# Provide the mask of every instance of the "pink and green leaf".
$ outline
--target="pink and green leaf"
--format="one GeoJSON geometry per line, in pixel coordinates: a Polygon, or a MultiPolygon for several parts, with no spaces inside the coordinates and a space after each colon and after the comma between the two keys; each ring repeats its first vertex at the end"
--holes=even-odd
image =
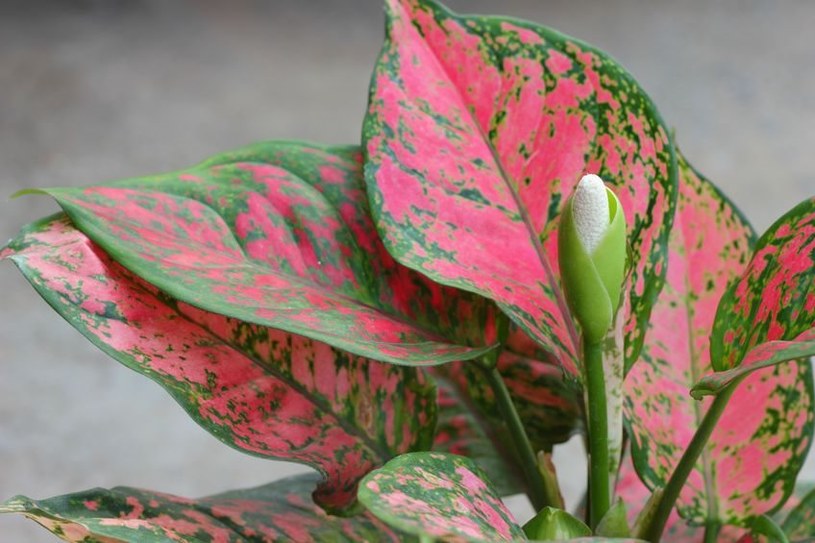
{"type": "MultiPolygon", "coordinates": [[[[718,308],[711,341],[711,354],[714,370],[721,371],[735,368],[761,344],[769,342],[813,341],[815,325],[815,197],[801,203],[778,220],[759,240],[752,259],[744,272],[725,294],[718,308]]],[[[771,348],[761,352],[767,356],[775,356],[778,350],[771,348]]]]}
{"type": "Polygon", "coordinates": [[[359,501],[376,517],[396,529],[416,536],[433,538],[451,542],[474,541],[526,541],[523,531],[486,479],[485,475],[473,461],[464,457],[433,452],[417,452],[399,456],[366,476],[359,488],[359,501]]]}
{"type": "Polygon", "coordinates": [[[646,543],[644,540],[632,538],[619,538],[597,537],[582,537],[565,540],[558,540],[562,543],[646,543]]]}
{"type": "Polygon", "coordinates": [[[435,377],[438,393],[438,420],[434,441],[433,450],[467,457],[475,462],[495,484],[495,490],[501,497],[524,492],[524,485],[519,467],[512,457],[512,452],[506,449],[505,441],[500,440],[494,428],[478,414],[471,401],[453,384],[443,377],[435,377]]]}
{"type": "MultiPolygon", "coordinates": [[[[216,156],[196,168],[178,173],[116,182],[89,191],[125,190],[148,194],[135,206],[153,218],[144,240],[131,235],[131,243],[158,241],[158,250],[170,243],[181,247],[168,258],[188,262],[207,252],[215,259],[220,258],[206,247],[198,254],[188,242],[192,236],[205,237],[205,227],[163,216],[146,204],[154,195],[174,197],[186,205],[204,204],[236,233],[234,241],[250,263],[298,273],[343,295],[361,292],[374,305],[406,322],[416,323],[437,336],[447,335],[462,344],[475,344],[490,336],[495,306],[480,297],[437,284],[395,262],[381,245],[370,217],[360,175],[359,154],[352,148],[327,148],[272,141],[216,156]],[[298,238],[294,246],[285,241],[298,238]]],[[[379,404],[377,386],[399,391],[398,376],[403,373],[377,368],[374,378],[363,377],[369,362],[302,336],[202,312],[148,285],[110,261],[106,253],[66,225],[55,223],[52,233],[44,224],[35,225],[3,252],[2,257],[13,257],[26,275],[61,314],[114,357],[165,385],[191,414],[202,410],[200,396],[214,394],[222,379],[242,390],[249,385],[235,381],[221,364],[213,371],[218,383],[189,378],[178,366],[189,354],[181,351],[176,360],[157,370],[153,366],[166,357],[161,350],[177,342],[158,327],[154,337],[139,332],[145,316],[159,306],[167,316],[159,325],[172,328],[171,320],[195,317],[209,328],[208,318],[230,345],[229,355],[240,359],[245,349],[250,360],[271,354],[291,371],[275,389],[281,394],[304,378],[307,393],[337,380],[338,395],[349,394],[341,411],[360,416],[351,429],[389,433],[385,454],[362,455],[358,463],[350,461],[340,483],[337,459],[315,457],[312,450],[288,451],[285,440],[270,446],[273,418],[264,410],[258,415],[266,420],[261,430],[251,430],[245,419],[263,397],[230,405],[216,416],[198,421],[227,443],[255,454],[293,458],[316,465],[336,481],[324,488],[323,505],[346,503],[354,491],[353,479],[395,454],[429,446],[434,413],[429,385],[414,373],[406,372],[405,392],[395,396],[394,413],[377,414],[371,411],[379,404]],[[120,294],[145,300],[144,315],[137,311],[122,322],[116,320],[117,305],[135,303],[117,298],[120,294]],[[365,378],[371,385],[362,389],[358,407],[343,383],[365,378]],[[348,360],[362,363],[351,375],[330,365],[345,366],[348,360]],[[414,417],[403,418],[400,414],[412,400],[414,417]],[[85,260],[94,273],[74,272],[85,268],[71,259],[85,260]],[[125,341],[117,344],[120,328],[131,330],[125,341]],[[138,343],[151,339],[146,355],[138,343]],[[373,420],[385,425],[370,429],[373,420]]],[[[517,385],[518,397],[529,401],[526,417],[536,433],[549,439],[572,431],[577,412],[576,404],[558,392],[563,381],[551,362],[537,362],[532,341],[516,330],[511,343],[529,354],[524,364],[509,364],[512,373],[527,367],[517,385]],[[527,382],[526,375],[541,374],[542,378],[527,382]]],[[[95,217],[86,225],[113,244],[107,224],[95,217]]],[[[328,424],[334,433],[341,433],[345,425],[328,424]]],[[[77,204],[67,204],[82,213],[82,193],[77,204]]],[[[338,450],[360,445],[353,439],[338,450]]],[[[235,369],[238,381],[246,370],[235,369]]],[[[169,266],[167,258],[154,264],[169,266]]],[[[316,400],[320,412],[326,407],[316,400]]],[[[313,446],[325,447],[319,439],[313,446]]]]}
{"type": "MultiPolygon", "coordinates": [[[[627,450],[622,458],[618,475],[614,489],[616,498],[625,503],[629,526],[634,527],[637,520],[651,497],[652,493],[643,483],[634,468],[630,454],[627,450]]],[[[665,543],[702,543],[703,531],[684,522],[674,509],[668,519],[661,541],[665,543]]]]}
{"type": "Polygon", "coordinates": [[[363,137],[366,160],[365,174],[377,224],[387,247],[398,261],[442,283],[471,291],[495,301],[527,333],[555,355],[569,375],[578,376],[577,333],[559,288],[555,231],[562,206],[584,172],[598,173],[614,188],[626,212],[633,255],[630,312],[627,321],[625,355],[630,366],[641,347],[651,307],[661,287],[666,263],[666,249],[676,192],[676,165],[670,137],[652,103],[627,72],[603,53],[579,41],[534,24],[511,19],[457,16],[430,0],[389,0],[387,39],[373,75],[363,137]]]}
{"type": "Polygon", "coordinates": [[[399,364],[426,365],[478,357],[491,348],[483,334],[491,312],[490,303],[433,284],[424,277],[395,264],[383,248],[371,223],[361,179],[359,152],[354,148],[323,148],[301,144],[272,142],[225,154],[186,171],[83,188],[48,189],[76,225],[116,261],[173,298],[209,312],[311,338],[355,354],[399,364]]]}
{"type": "Polygon", "coordinates": [[[335,510],[353,503],[357,481],[366,473],[399,453],[430,446],[436,416],[435,389],[416,369],[374,362],[336,349],[311,339],[209,313],[169,297],[120,266],[62,216],[30,225],[10,246],[7,254],[46,301],[75,328],[117,361],[157,382],[169,392],[196,422],[227,445],[256,456],[294,460],[313,466],[325,476],[314,497],[322,505],[335,510]]]}
{"type": "Polygon", "coordinates": [[[781,363],[793,360],[805,360],[815,354],[815,328],[807,331],[790,341],[769,341],[762,343],[750,350],[738,365],[732,369],[710,373],[698,381],[691,390],[691,394],[694,398],[699,399],[707,395],[715,395],[727,386],[757,370],[771,367],[781,363]]]}
{"type": "MultiPolygon", "coordinates": [[[[578,430],[581,416],[580,395],[574,384],[565,379],[556,359],[549,353],[545,352],[516,326],[511,326],[508,338],[498,361],[498,368],[509,390],[535,450],[550,449],[552,445],[565,442],[578,430]]],[[[450,364],[440,368],[477,407],[479,411],[491,424],[494,429],[500,432],[503,427],[503,421],[491,390],[478,369],[467,362],[450,364]]]]}
{"type": "Polygon", "coordinates": [[[791,541],[795,541],[806,538],[815,538],[815,489],[812,489],[789,514],[783,522],[782,527],[783,531],[791,541]]]}
{"type": "MultiPolygon", "coordinates": [[[[716,317],[711,345],[711,354],[716,372],[705,376],[694,386],[692,393],[697,397],[717,393],[726,386],[758,370],[793,360],[806,360],[815,354],[815,198],[802,203],[776,222],[759,240],[754,256],[744,273],[723,296],[716,317]]],[[[805,424],[812,425],[812,417],[805,424]]]]}
{"type": "Polygon", "coordinates": [[[201,499],[192,499],[126,487],[90,490],[36,501],[20,495],[0,504],[0,513],[20,513],[33,520],[64,540],[72,543],[91,542],[117,543],[121,542],[160,543],[171,541],[186,543],[221,543],[295,541],[304,543],[329,541],[350,543],[360,541],[398,542],[410,539],[368,514],[345,518],[328,515],[309,499],[318,478],[311,474],[281,480],[271,484],[251,489],[233,491],[201,499]]]}
{"type": "MultiPolygon", "coordinates": [[[[653,310],[647,345],[642,352],[642,361],[632,369],[626,380],[626,418],[631,431],[633,462],[648,488],[664,487],[709,405],[709,399],[697,403],[688,396],[688,389],[703,375],[711,370],[710,341],[716,307],[729,285],[743,273],[751,253],[753,231],[726,199],[681,159],[678,207],[670,242],[667,284],[653,310]]],[[[744,524],[750,517],[772,512],[787,499],[811,441],[813,409],[812,372],[809,363],[793,363],[750,375],[735,393],[677,501],[678,512],[689,522],[699,525],[708,520],[728,524],[744,524]]]]}
{"type": "Polygon", "coordinates": [[[783,521],[799,504],[807,498],[809,494],[815,490],[815,481],[798,481],[792,495],[790,497],[785,503],[782,508],[777,511],[773,514],[773,519],[779,522],[783,521]]]}

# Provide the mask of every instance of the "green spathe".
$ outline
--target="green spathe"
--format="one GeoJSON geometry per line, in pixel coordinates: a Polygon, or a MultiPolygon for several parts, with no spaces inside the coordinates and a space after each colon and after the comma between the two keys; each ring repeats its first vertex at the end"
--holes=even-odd
{"type": "Polygon", "coordinates": [[[588,536],[592,535],[591,529],[584,523],[567,512],[563,510],[550,507],[545,507],[534,517],[524,525],[523,529],[525,533],[531,540],[548,541],[569,540],[575,538],[588,536]]]}
{"type": "Polygon", "coordinates": [[[559,262],[562,282],[568,304],[575,319],[581,326],[585,341],[596,344],[603,339],[610,328],[618,307],[625,273],[626,261],[626,222],[619,201],[614,193],[606,188],[610,220],[605,234],[593,252],[589,253],[579,237],[573,212],[573,197],[567,201],[561,219],[558,238],[559,262]]]}
{"type": "Polygon", "coordinates": [[[617,500],[601,519],[597,526],[595,531],[597,535],[605,537],[626,538],[631,537],[631,531],[628,524],[625,504],[621,501],[617,500]]]}

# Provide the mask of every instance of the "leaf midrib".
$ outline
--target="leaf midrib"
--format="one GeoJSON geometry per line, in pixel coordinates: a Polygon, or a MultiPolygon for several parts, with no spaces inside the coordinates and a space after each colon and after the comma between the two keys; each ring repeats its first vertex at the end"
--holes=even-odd
{"type": "MultiPolygon", "coordinates": [[[[422,42],[427,50],[431,52],[438,67],[447,79],[453,89],[463,110],[489,150],[494,163],[501,178],[508,188],[526,230],[551,287],[563,321],[567,329],[571,341],[572,355],[577,352],[578,336],[564,297],[558,282],[555,278],[538,236],[534,230],[526,207],[522,205],[519,197],[503,167],[499,156],[465,101],[460,88],[452,83],[452,78],[436,52],[422,36],[422,42]]],[[[460,20],[469,18],[449,13],[449,17],[460,20]]],[[[389,42],[395,43],[389,35],[389,42]]],[[[403,17],[405,11],[400,1],[403,12],[403,17]]],[[[421,35],[418,30],[414,29],[417,33],[421,35]]]]}
{"type": "MultiPolygon", "coordinates": [[[[680,208],[682,204],[678,203],[673,225],[673,229],[681,238],[684,255],[683,261],[685,273],[682,274],[684,287],[683,304],[688,333],[687,338],[689,348],[691,381],[689,388],[693,386],[701,377],[704,371],[701,367],[700,355],[695,348],[696,342],[696,333],[693,320],[694,308],[692,301],[692,294],[693,290],[690,280],[690,261],[688,253],[689,249],[684,229],[684,220],[680,208]]],[[[702,474],[705,483],[706,503],[707,508],[706,517],[706,522],[718,522],[719,512],[718,494],[714,477],[715,471],[710,455],[709,444],[705,443],[702,449],[699,460],[702,465],[702,474]]],[[[699,428],[705,415],[702,411],[702,401],[691,400],[694,413],[695,428],[699,428]]],[[[682,384],[688,387],[688,382],[682,384]]]]}

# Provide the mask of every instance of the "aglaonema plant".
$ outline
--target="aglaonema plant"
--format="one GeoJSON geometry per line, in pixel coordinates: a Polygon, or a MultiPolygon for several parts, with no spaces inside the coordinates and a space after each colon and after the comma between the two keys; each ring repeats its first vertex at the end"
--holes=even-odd
{"type": "Polygon", "coordinates": [[[67,541],[693,541],[804,540],[815,537],[815,498],[795,485],[814,433],[815,405],[810,357],[815,353],[815,198],[802,202],[758,238],[744,218],[681,154],[652,102],[632,77],[609,56],[581,41],[526,21],[457,15],[429,0],[387,0],[387,37],[373,73],[360,146],[326,146],[295,142],[265,142],[219,155],[187,170],[84,187],[40,189],[59,203],[63,213],[31,223],[2,250],[47,302],[74,327],[112,358],[162,385],[196,422],[225,444],[252,455],[304,463],[319,473],[205,498],[189,499],[125,487],[91,490],[43,500],[15,497],[0,504],[0,512],[23,513],[67,541]],[[581,512],[565,512],[551,453],[554,446],[581,432],[587,440],[588,494],[581,512]],[[526,492],[537,514],[521,527],[501,498],[526,492]]]}

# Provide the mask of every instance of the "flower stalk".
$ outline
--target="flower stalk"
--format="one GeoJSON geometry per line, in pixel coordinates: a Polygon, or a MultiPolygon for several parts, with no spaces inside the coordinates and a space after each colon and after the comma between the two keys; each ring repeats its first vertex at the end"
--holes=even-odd
{"type": "Polygon", "coordinates": [[[602,344],[584,342],[584,358],[588,405],[589,461],[589,525],[594,529],[610,508],[611,500],[609,469],[609,449],[607,403],[602,355],[602,344]]]}
{"type": "Polygon", "coordinates": [[[603,359],[603,343],[614,321],[619,305],[626,267],[626,232],[625,219],[619,201],[598,176],[590,174],[581,179],[573,195],[565,205],[558,234],[559,263],[565,295],[573,316],[580,326],[582,334],[583,377],[587,395],[589,447],[589,524],[594,530],[611,505],[608,414],[603,359]]]}

